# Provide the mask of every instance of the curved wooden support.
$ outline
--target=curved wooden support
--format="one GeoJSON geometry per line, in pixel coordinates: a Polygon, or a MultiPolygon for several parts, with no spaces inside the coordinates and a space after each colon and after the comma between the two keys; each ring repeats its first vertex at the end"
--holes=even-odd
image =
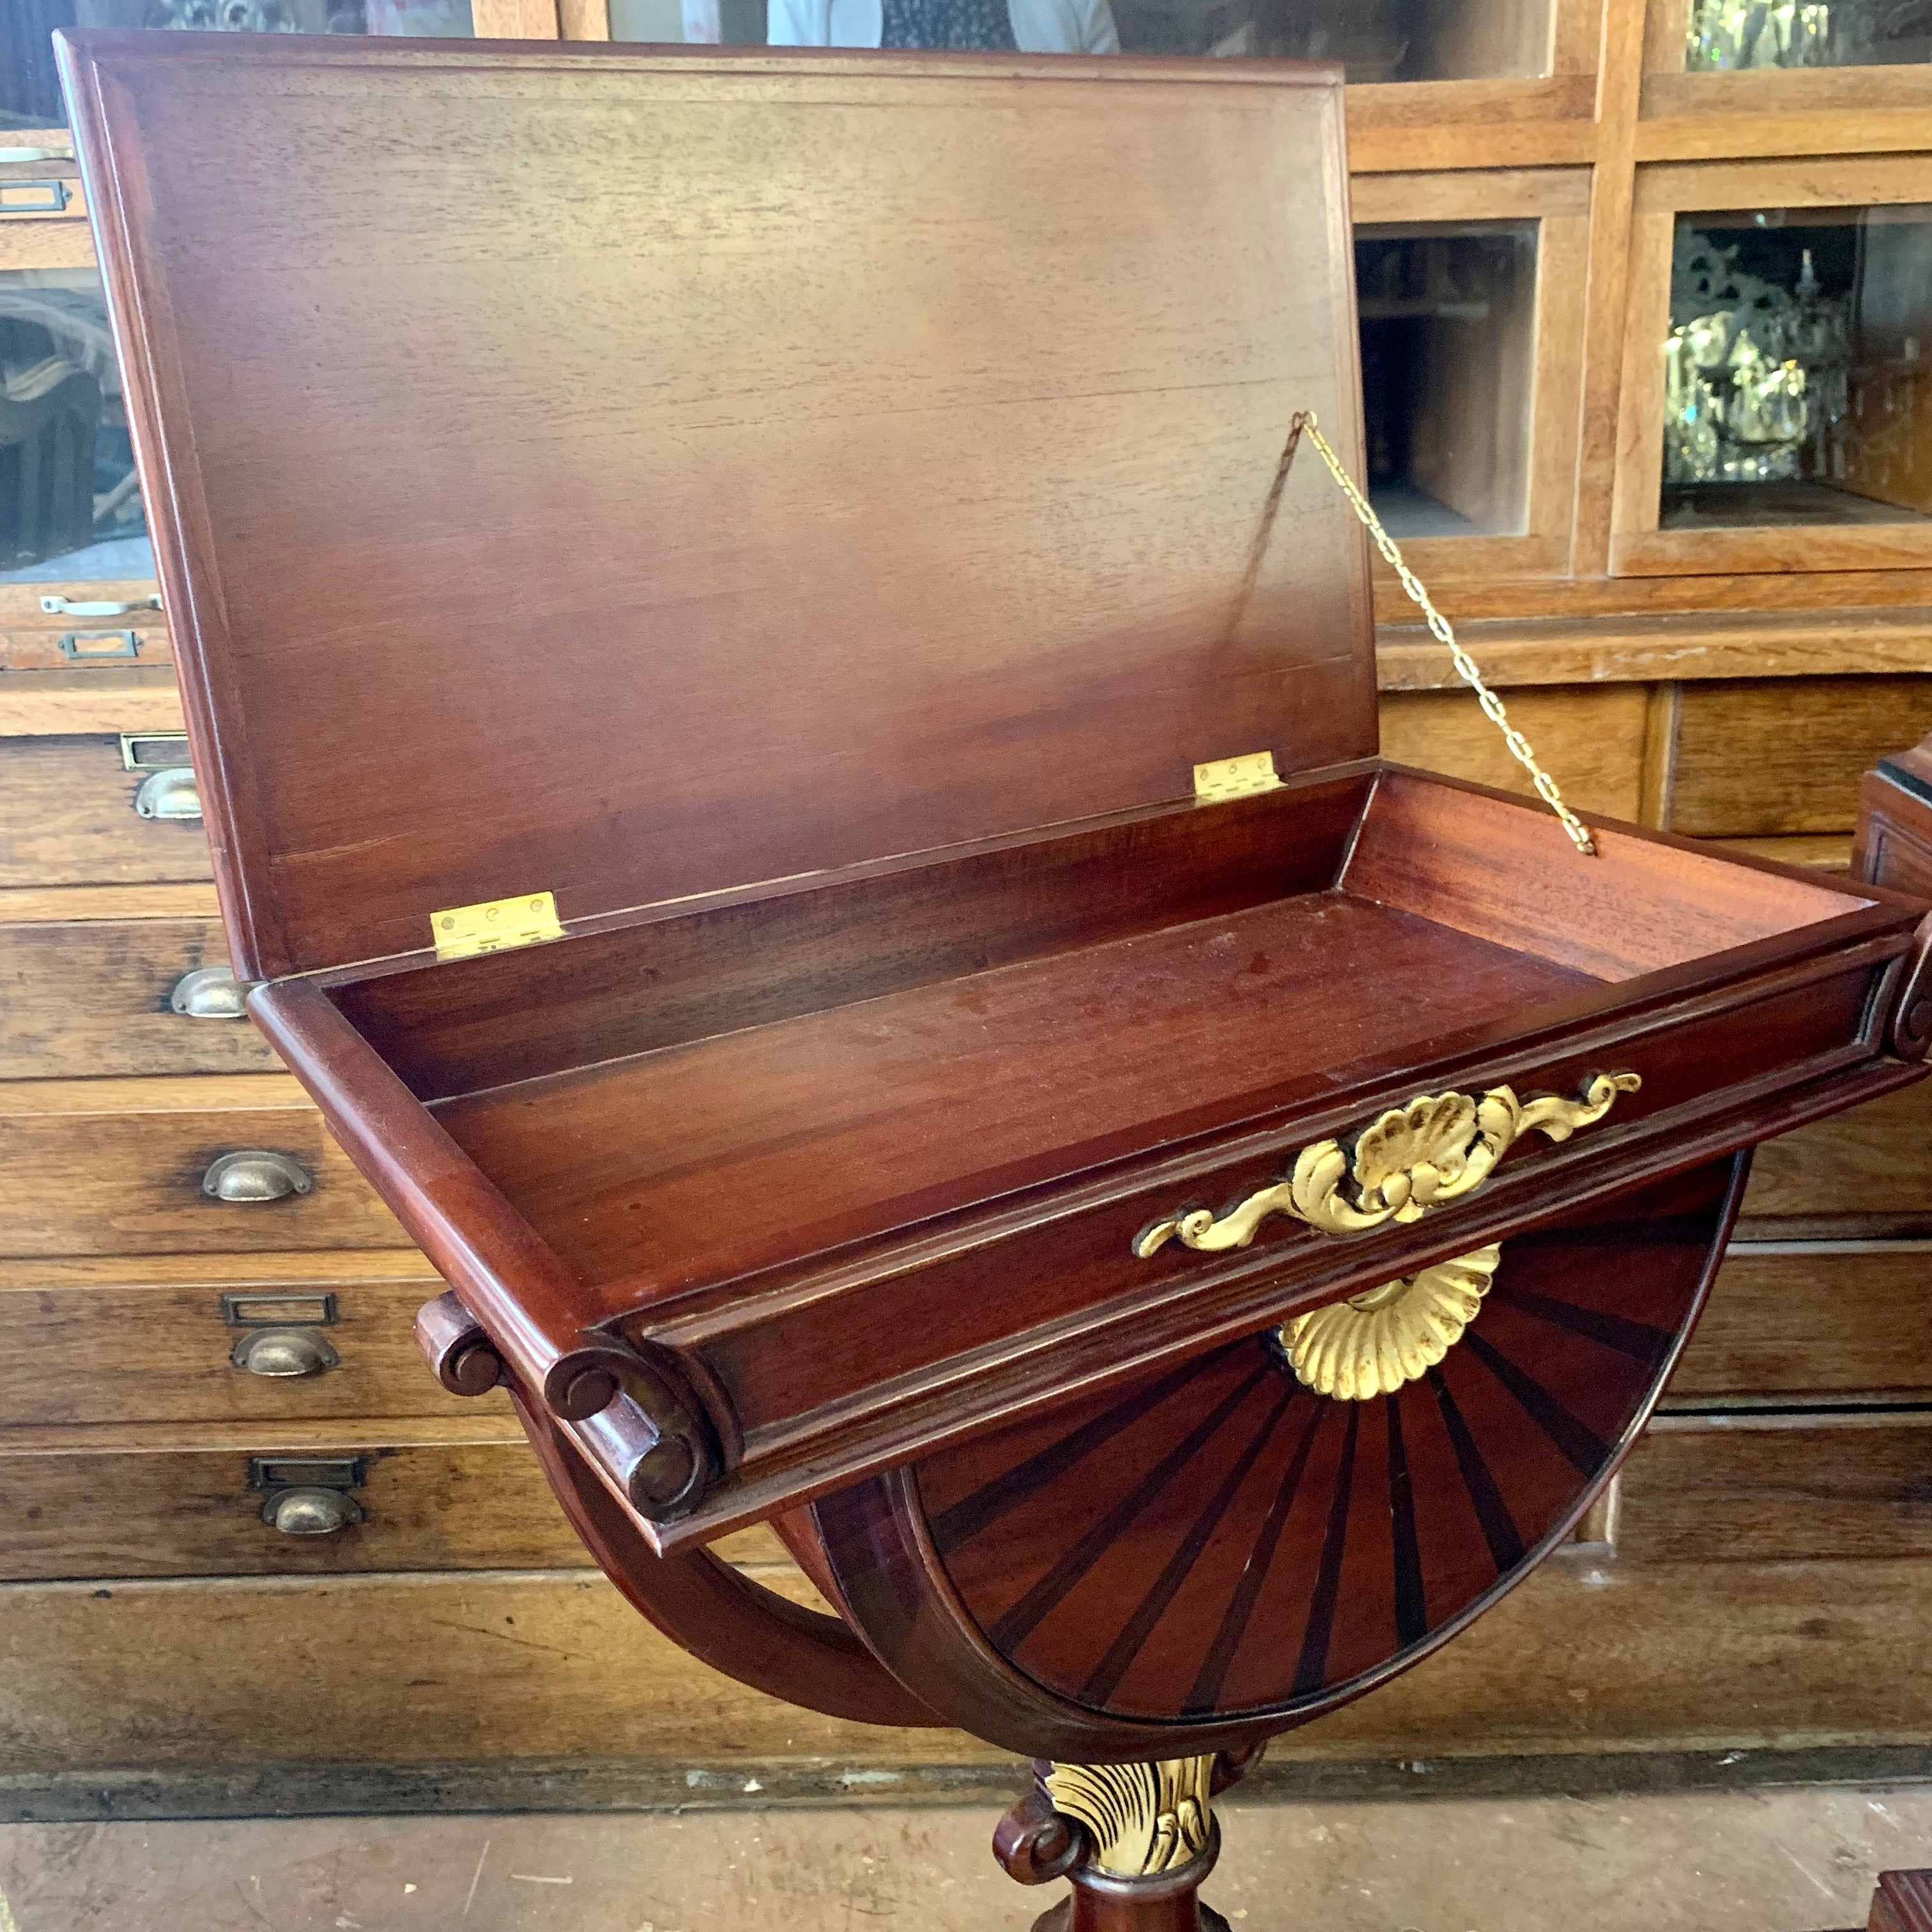
{"type": "Polygon", "coordinates": [[[566,1432],[511,1378],[508,1388],[532,1446],[572,1526],[627,1600],[663,1634],[713,1668],[752,1688],[832,1717],[889,1726],[931,1727],[944,1723],[880,1666],[847,1624],[769,1591],[703,1549],[662,1558],[653,1552],[637,1523],[590,1466],[566,1432]]]}

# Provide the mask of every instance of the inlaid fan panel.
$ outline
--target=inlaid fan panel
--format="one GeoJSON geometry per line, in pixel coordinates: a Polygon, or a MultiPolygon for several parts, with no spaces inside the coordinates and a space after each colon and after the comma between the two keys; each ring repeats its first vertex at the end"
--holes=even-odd
{"type": "MultiPolygon", "coordinates": [[[[991,1648],[1043,1688],[1094,1711],[1140,1721],[1312,1713],[1437,1642],[1530,1566],[1606,1480],[1668,1370],[1699,1307],[1733,1164],[1726,1160],[1622,1197],[1610,1208],[1504,1240],[1492,1271],[1465,1270],[1463,1282],[1488,1281],[1455,1339],[1390,1366],[1395,1390],[1354,1400],[1320,1393],[1300,1378],[1278,1330],[1252,1336],[1073,1413],[1064,1410],[920,1464],[916,1489],[944,1574],[991,1648]]],[[[1403,1296],[1425,1309],[1434,1285],[1418,1276],[1336,1306],[1366,1330],[1403,1296]]]]}

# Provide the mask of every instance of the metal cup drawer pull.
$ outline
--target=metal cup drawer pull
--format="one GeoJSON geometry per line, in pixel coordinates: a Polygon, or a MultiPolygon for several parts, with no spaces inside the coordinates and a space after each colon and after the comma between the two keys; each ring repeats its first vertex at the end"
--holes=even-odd
{"type": "Polygon", "coordinates": [[[220,1297],[220,1315],[225,1328],[243,1330],[233,1344],[228,1357],[233,1368],[266,1379],[301,1378],[316,1376],[340,1366],[340,1354],[319,1330],[336,1325],[339,1318],[333,1292],[228,1292],[220,1297]]]}
{"type": "Polygon", "coordinates": [[[197,821],[203,816],[192,768],[188,761],[188,742],[184,732],[121,734],[120,748],[124,770],[146,773],[133,802],[136,813],[144,818],[175,821],[197,821]]]}
{"type": "Polygon", "coordinates": [[[148,820],[175,822],[200,820],[203,817],[192,767],[182,766],[155,770],[144,778],[136,794],[134,808],[139,816],[148,820]]]}
{"type": "Polygon", "coordinates": [[[260,1520],[284,1534],[309,1536],[332,1534],[364,1520],[364,1510],[351,1492],[362,1485],[364,1461],[362,1457],[297,1458],[257,1456],[250,1459],[249,1487],[262,1493],[260,1520]]]}
{"type": "Polygon", "coordinates": [[[293,1194],[307,1196],[314,1186],[309,1173],[292,1157],[275,1150],[235,1150],[219,1156],[208,1168],[202,1178],[202,1191],[211,1197],[230,1203],[273,1202],[293,1194]]]}
{"type": "Polygon", "coordinates": [[[171,989],[169,1004],[176,1015],[200,1018],[239,1019],[244,1016],[244,993],[231,968],[226,965],[211,965],[194,969],[183,976],[171,989]]]}
{"type": "Polygon", "coordinates": [[[266,1378],[295,1378],[315,1376],[339,1366],[340,1357],[332,1346],[321,1336],[302,1329],[261,1329],[242,1336],[236,1343],[230,1357],[233,1366],[266,1378]]]}

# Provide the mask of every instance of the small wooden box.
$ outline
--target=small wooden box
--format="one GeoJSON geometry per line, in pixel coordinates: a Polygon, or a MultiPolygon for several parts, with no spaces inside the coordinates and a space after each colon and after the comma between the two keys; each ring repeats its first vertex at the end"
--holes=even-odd
{"type": "Polygon", "coordinates": [[[62,45],[235,961],[255,1016],[454,1293],[425,1316],[448,1386],[508,1382],[574,1520],[640,1606],[722,1666],[810,1703],[906,1723],[941,1714],[1028,1750],[1102,1757],[1208,1748],[1304,1716],[1421,1654],[1527,1569],[1607,1480],[1682,1345],[1754,1141],[1921,1077],[1927,1017],[1912,903],[1612,824],[1582,856],[1542,808],[1378,760],[1366,542],[1291,418],[1312,409],[1359,471],[1360,408],[1339,76],[1277,64],[529,50],[83,34],[62,45]],[[1439,1371],[1442,1347],[1370,1403],[1295,1356],[1298,1318],[1448,1269],[1510,1303],[1439,1371]],[[750,1600],[698,1546],[772,1518],[851,1626],[750,1600]],[[1300,1548],[1274,1611],[1216,1550],[1300,1548]]]}

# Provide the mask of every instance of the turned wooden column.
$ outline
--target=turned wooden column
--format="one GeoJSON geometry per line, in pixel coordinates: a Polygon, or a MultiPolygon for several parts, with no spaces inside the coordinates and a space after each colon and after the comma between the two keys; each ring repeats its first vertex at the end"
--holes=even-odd
{"type": "Polygon", "coordinates": [[[1247,1751],[1111,1766],[1083,1766],[1036,1761],[1034,1790],[1006,1814],[994,1835],[994,1855],[1012,1877],[1031,1885],[1066,1877],[1072,1892],[1036,1920],[1033,1932],[1229,1932],[1226,1919],[1199,1900],[1198,1888],[1214,1868],[1220,1837],[1211,1811],[1211,1798],[1236,1781],[1262,1754],[1258,1745],[1247,1751]]]}

